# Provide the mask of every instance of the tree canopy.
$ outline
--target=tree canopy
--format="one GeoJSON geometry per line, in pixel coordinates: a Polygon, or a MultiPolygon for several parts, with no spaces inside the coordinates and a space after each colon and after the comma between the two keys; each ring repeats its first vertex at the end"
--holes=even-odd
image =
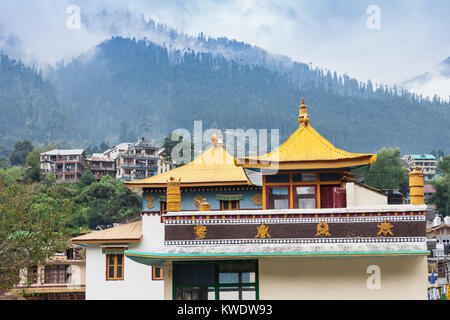
{"type": "Polygon", "coordinates": [[[371,165],[368,171],[365,182],[369,185],[378,189],[399,189],[404,195],[408,195],[409,180],[406,166],[402,165],[400,154],[400,149],[390,149],[384,148],[377,152],[377,162],[371,165]]]}
{"type": "Polygon", "coordinates": [[[0,176],[0,292],[5,292],[12,288],[20,282],[20,270],[41,263],[45,263],[46,259],[66,248],[69,235],[66,225],[72,209],[70,201],[55,196],[52,190],[41,184],[24,184],[14,181],[8,181],[0,176]]]}

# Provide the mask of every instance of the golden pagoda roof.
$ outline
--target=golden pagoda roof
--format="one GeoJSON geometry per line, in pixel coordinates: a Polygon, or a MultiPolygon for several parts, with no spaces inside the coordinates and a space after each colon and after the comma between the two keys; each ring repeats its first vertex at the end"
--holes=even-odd
{"type": "Polygon", "coordinates": [[[309,123],[309,118],[303,98],[300,107],[299,128],[278,148],[272,152],[260,156],[240,158],[235,160],[236,165],[249,168],[276,168],[280,170],[303,169],[320,169],[343,168],[370,164],[376,162],[376,155],[359,153],[351,153],[337,148],[317,132],[309,123]]]}
{"type": "Polygon", "coordinates": [[[167,181],[171,178],[180,179],[181,187],[199,186],[236,185],[250,185],[243,168],[237,167],[234,163],[234,158],[227,152],[219,134],[219,138],[213,136],[212,140],[213,145],[190,163],[163,173],[145,179],[128,182],[125,184],[130,188],[141,188],[146,187],[150,188],[167,187],[167,181]]]}

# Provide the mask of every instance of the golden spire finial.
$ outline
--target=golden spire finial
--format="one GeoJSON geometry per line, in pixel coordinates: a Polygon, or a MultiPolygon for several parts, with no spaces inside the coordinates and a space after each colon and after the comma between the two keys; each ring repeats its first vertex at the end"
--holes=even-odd
{"type": "Polygon", "coordinates": [[[219,132],[217,136],[216,134],[212,135],[211,139],[212,145],[213,143],[214,148],[223,147],[223,139],[221,131],[219,129],[219,132]]]}
{"type": "Polygon", "coordinates": [[[301,100],[301,104],[300,107],[299,116],[298,120],[300,125],[305,125],[306,127],[309,123],[309,117],[307,113],[307,108],[305,104],[304,103],[304,99],[302,96],[301,100]]]}

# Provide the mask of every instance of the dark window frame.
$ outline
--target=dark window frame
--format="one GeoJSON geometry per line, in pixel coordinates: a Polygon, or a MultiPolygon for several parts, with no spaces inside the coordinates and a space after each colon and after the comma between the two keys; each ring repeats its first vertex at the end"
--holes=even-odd
{"type": "Polygon", "coordinates": [[[172,292],[172,296],[173,300],[176,300],[176,296],[177,288],[214,288],[215,300],[219,300],[220,290],[222,288],[235,288],[237,287],[242,289],[246,287],[255,287],[255,300],[259,300],[259,271],[258,260],[221,260],[219,261],[185,261],[173,262],[173,267],[172,292]],[[187,264],[214,264],[215,271],[215,280],[213,284],[209,283],[209,284],[190,283],[188,284],[177,284],[176,274],[175,269],[177,265],[185,265],[187,264]],[[224,264],[227,263],[254,263],[255,271],[255,282],[243,283],[220,283],[219,278],[219,264],[224,264]]]}

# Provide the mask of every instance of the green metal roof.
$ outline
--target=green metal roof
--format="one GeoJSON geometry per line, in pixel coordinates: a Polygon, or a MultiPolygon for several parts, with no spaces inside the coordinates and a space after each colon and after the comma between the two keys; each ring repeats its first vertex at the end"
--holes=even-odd
{"type": "Polygon", "coordinates": [[[412,158],[416,160],[436,160],[436,157],[434,155],[430,154],[425,154],[419,155],[415,154],[417,155],[411,155],[412,158]]]}

